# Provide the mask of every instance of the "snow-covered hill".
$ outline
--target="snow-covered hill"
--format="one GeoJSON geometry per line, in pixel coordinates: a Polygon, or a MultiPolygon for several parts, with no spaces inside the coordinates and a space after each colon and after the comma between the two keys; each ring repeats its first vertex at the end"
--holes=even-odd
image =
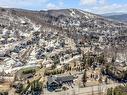
{"type": "Polygon", "coordinates": [[[116,20],[111,20],[95,14],[83,11],[79,9],[65,9],[57,10],[39,11],[32,11],[20,9],[10,9],[0,8],[0,31],[1,41],[4,39],[5,42],[2,43],[6,43],[6,40],[10,40],[7,42],[13,42],[19,40],[21,40],[25,38],[29,38],[31,32],[35,31],[39,31],[38,30],[42,32],[57,31],[76,40],[76,41],[87,36],[87,38],[89,37],[98,36],[96,37],[103,36],[113,36],[119,38],[119,36],[122,36],[127,34],[127,24],[122,22],[114,21],[116,20]]]}

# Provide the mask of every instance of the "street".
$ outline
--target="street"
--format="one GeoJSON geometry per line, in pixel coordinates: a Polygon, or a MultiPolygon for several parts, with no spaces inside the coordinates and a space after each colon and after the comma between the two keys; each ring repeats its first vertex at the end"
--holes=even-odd
{"type": "Polygon", "coordinates": [[[44,94],[41,95],[98,95],[100,92],[100,95],[105,95],[106,92],[108,88],[114,87],[113,88],[120,85],[123,85],[118,83],[114,83],[112,84],[106,84],[108,85],[104,84],[103,84],[95,86],[88,87],[80,88],[76,86],[66,91],[56,92],[48,92],[46,88],[44,91],[44,94]]]}

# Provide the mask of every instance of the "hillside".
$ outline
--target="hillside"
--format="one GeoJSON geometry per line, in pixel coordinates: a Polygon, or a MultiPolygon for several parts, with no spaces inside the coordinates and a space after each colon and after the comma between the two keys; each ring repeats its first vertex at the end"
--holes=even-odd
{"type": "Polygon", "coordinates": [[[112,19],[124,22],[127,22],[127,14],[118,14],[120,15],[115,15],[107,16],[105,17],[112,19]]]}
{"type": "Polygon", "coordinates": [[[68,95],[76,94],[81,93],[94,94],[90,92],[92,91],[94,85],[94,92],[100,91],[98,89],[98,85],[105,86],[104,91],[106,91],[108,87],[113,87],[112,83],[116,82],[118,80],[123,81],[121,80],[126,79],[127,71],[126,73],[127,61],[127,23],[118,21],[119,20],[113,20],[102,16],[77,9],[59,9],[61,10],[36,11],[20,9],[12,8],[0,8],[0,83],[4,86],[1,88],[7,88],[3,85],[8,82],[9,83],[7,92],[10,95],[17,93],[24,95],[30,95],[38,93],[37,95],[45,94],[46,95],[60,95],[56,91],[61,89],[60,93],[63,92],[68,91],[68,95]],[[75,90],[75,93],[72,93],[72,90],[75,90]],[[92,90],[88,88],[92,86],[92,90]],[[108,83],[107,78],[109,81],[108,83]]]}
{"type": "MultiPolygon", "coordinates": [[[[17,39],[14,40],[16,41],[21,40],[25,38],[27,38],[26,39],[30,37],[30,33],[32,33],[32,31],[40,31],[41,33],[45,33],[51,31],[55,31],[59,32],[60,35],[62,35],[70,37],[75,40],[76,43],[79,40],[84,39],[84,37],[90,40],[99,38],[99,36],[103,36],[107,37],[109,36],[113,36],[117,39],[114,40],[121,39],[119,36],[122,36],[126,35],[127,33],[127,24],[113,20],[105,18],[101,16],[91,13],[87,12],[77,9],[65,9],[57,10],[39,11],[32,11],[20,9],[9,9],[1,8],[0,10],[1,18],[0,16],[1,20],[0,25],[1,25],[0,30],[1,30],[1,34],[4,34],[4,32],[6,32],[3,39],[8,39],[8,34],[14,37],[15,39],[15,35],[12,34],[16,34],[17,39]],[[18,35],[23,35],[19,37],[18,35]]],[[[125,41],[125,36],[124,38],[122,37],[122,39],[124,39],[125,41]]],[[[6,43],[6,42],[7,41],[3,42],[6,43]]]]}

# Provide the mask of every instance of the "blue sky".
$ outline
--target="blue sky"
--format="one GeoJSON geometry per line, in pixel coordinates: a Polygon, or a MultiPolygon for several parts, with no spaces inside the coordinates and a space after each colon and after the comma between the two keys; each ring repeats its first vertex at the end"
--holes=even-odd
{"type": "Polygon", "coordinates": [[[82,9],[82,10],[91,12],[99,14],[107,13],[116,12],[123,12],[127,13],[127,0],[0,0],[0,7],[18,8],[26,9],[35,10],[40,10],[57,9],[74,8],[82,9]]]}

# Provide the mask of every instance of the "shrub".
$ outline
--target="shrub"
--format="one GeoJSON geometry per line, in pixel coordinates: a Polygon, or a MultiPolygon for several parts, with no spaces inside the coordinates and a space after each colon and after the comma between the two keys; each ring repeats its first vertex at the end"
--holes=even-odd
{"type": "Polygon", "coordinates": [[[34,69],[30,69],[32,68],[23,70],[22,74],[23,73],[24,74],[35,73],[37,71],[34,69]]]}

